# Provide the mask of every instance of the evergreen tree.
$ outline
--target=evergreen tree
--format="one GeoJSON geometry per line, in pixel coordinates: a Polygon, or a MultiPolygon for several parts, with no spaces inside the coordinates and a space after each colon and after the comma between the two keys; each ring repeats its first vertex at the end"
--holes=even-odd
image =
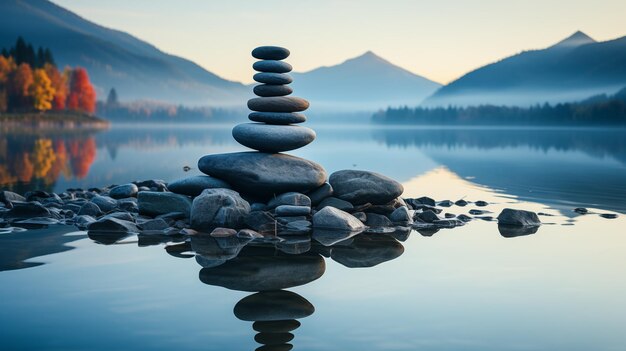
{"type": "Polygon", "coordinates": [[[116,91],[115,88],[111,88],[107,97],[106,103],[106,107],[116,107],[118,104],[118,96],[116,91]]]}

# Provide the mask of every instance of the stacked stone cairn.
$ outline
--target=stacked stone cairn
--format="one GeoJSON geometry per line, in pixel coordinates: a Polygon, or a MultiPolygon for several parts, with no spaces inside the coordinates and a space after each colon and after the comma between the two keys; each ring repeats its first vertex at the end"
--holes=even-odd
{"type": "MultiPolygon", "coordinates": [[[[130,233],[140,233],[140,243],[171,242],[173,236],[190,245],[202,267],[217,266],[236,258],[240,250],[251,242],[270,243],[283,252],[295,254],[332,247],[332,258],[347,265],[364,266],[380,262],[373,257],[397,257],[403,250],[381,239],[376,244],[383,243],[386,248],[380,255],[370,254],[366,257],[349,257],[356,251],[344,249],[348,240],[355,246],[371,247],[368,236],[353,238],[359,232],[388,233],[395,239],[402,240],[413,228],[423,235],[431,235],[441,228],[453,228],[477,217],[447,213],[441,216],[442,206],[468,206],[467,200],[434,202],[431,198],[405,199],[400,197],[404,189],[400,183],[381,174],[360,170],[340,170],[328,176],[323,167],[315,162],[284,153],[307,145],[315,139],[315,131],[297,124],[307,121],[302,112],[310,106],[306,100],[291,95],[291,65],[283,61],[289,56],[289,50],[280,47],[264,46],[253,50],[252,55],[259,60],[252,66],[259,72],[253,77],[259,84],[253,88],[257,97],[248,101],[250,123],[238,124],[233,130],[233,138],[255,151],[205,155],[198,162],[198,168],[205,175],[198,175],[168,183],[158,180],[147,180],[101,188],[84,189],[69,189],[61,194],[33,191],[22,196],[8,191],[0,191],[0,228],[5,232],[19,226],[39,226],[60,223],[77,225],[80,229],[88,229],[92,238],[103,243],[112,243],[130,233]]],[[[533,212],[506,209],[497,218],[502,236],[517,236],[532,233],[541,223],[533,212]]],[[[469,214],[482,214],[488,211],[473,209],[469,214]]],[[[475,206],[487,206],[486,202],[477,201],[475,206]]],[[[477,218],[493,220],[489,215],[477,218]]]]}

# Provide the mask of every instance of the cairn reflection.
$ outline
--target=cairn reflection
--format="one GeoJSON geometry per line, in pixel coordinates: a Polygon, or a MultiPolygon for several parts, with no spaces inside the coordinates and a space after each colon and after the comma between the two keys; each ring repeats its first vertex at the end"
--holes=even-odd
{"type": "Polygon", "coordinates": [[[236,237],[219,238],[204,234],[192,236],[189,242],[168,246],[166,251],[171,255],[177,257],[189,257],[189,252],[195,253],[195,259],[201,267],[199,274],[200,281],[206,284],[239,291],[254,292],[239,301],[234,307],[234,316],[242,321],[253,322],[252,328],[256,333],[253,340],[262,345],[256,350],[289,350],[293,349],[294,331],[302,325],[299,320],[312,315],[315,311],[313,304],[303,297],[287,289],[307,284],[318,279],[326,272],[325,256],[347,267],[371,267],[398,257],[405,251],[402,244],[395,239],[406,240],[408,232],[400,230],[391,234],[378,234],[332,231],[314,231],[311,235],[269,236],[255,239],[236,237]]]}

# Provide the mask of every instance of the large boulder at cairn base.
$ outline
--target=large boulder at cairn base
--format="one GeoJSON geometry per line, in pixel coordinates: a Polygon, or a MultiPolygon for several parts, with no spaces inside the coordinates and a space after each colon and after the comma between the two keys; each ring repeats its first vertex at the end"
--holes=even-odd
{"type": "Polygon", "coordinates": [[[334,191],[334,196],[351,203],[357,205],[368,203],[375,204],[386,204],[393,200],[402,194],[404,190],[402,185],[396,181],[383,175],[374,172],[358,170],[342,170],[331,174],[329,181],[334,191]]]}
{"type": "Polygon", "coordinates": [[[304,192],[316,189],[324,183],[327,174],[323,167],[316,163],[308,160],[285,154],[276,154],[256,152],[240,152],[236,153],[207,155],[199,159],[198,166],[203,173],[225,180],[236,190],[242,193],[257,197],[268,198],[275,194],[280,194],[291,191],[304,192]]]}
{"type": "Polygon", "coordinates": [[[290,125],[274,125],[262,123],[244,123],[233,127],[232,134],[235,140],[243,145],[256,150],[267,152],[279,152],[292,150],[300,148],[309,144],[316,138],[316,134],[312,129],[305,127],[290,125]]]}
{"type": "Polygon", "coordinates": [[[236,228],[240,228],[244,226],[244,220],[250,212],[250,206],[248,202],[241,198],[239,194],[232,189],[206,189],[197,197],[193,201],[191,209],[191,228],[198,230],[211,230],[217,227],[236,228]]]}

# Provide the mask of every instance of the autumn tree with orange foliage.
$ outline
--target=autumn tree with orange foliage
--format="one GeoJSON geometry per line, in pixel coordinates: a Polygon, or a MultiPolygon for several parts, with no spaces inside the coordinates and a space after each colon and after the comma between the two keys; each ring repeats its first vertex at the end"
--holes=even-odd
{"type": "Polygon", "coordinates": [[[39,111],[44,111],[52,109],[52,102],[54,98],[55,91],[53,87],[49,78],[44,69],[36,69],[33,75],[33,82],[29,88],[29,93],[33,101],[33,105],[35,109],[39,111]]]}
{"type": "Polygon", "coordinates": [[[67,109],[82,111],[91,114],[95,112],[96,104],[96,95],[95,90],[89,79],[87,71],[83,67],[78,67],[72,71],[70,77],[69,94],[67,102],[67,109]]]}
{"type": "Polygon", "coordinates": [[[8,84],[8,108],[14,110],[22,110],[26,109],[26,106],[32,106],[30,96],[29,89],[33,82],[33,75],[30,65],[23,63],[17,67],[17,69],[10,74],[10,78],[8,84]]]}
{"type": "Polygon", "coordinates": [[[67,93],[67,76],[60,73],[56,66],[50,63],[46,63],[43,68],[50,79],[52,86],[55,90],[54,97],[52,101],[52,109],[56,111],[60,111],[65,109],[66,105],[67,93]]]}

